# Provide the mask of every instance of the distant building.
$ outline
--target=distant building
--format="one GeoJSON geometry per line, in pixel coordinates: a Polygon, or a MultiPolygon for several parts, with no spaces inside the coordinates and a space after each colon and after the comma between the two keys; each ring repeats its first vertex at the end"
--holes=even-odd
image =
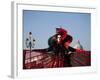
{"type": "Polygon", "coordinates": [[[79,40],[78,39],[77,43],[74,48],[78,49],[82,49],[83,51],[83,46],[81,45],[79,40]]]}

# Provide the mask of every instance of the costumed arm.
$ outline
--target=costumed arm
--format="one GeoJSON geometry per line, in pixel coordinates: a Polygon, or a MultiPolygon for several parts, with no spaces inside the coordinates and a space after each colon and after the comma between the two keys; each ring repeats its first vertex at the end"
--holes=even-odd
{"type": "Polygon", "coordinates": [[[81,49],[76,49],[76,52],[79,53],[84,53],[86,51],[81,49]]]}
{"type": "Polygon", "coordinates": [[[81,49],[76,49],[70,46],[68,47],[69,51],[74,52],[80,53],[84,53],[86,51],[81,49]]]}

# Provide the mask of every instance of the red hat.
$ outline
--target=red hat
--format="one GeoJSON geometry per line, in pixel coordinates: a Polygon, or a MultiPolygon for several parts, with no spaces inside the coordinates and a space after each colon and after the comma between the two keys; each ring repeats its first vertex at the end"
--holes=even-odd
{"type": "Polygon", "coordinates": [[[56,33],[62,36],[62,38],[65,38],[67,34],[67,30],[66,30],[62,28],[56,28],[56,33]]]}

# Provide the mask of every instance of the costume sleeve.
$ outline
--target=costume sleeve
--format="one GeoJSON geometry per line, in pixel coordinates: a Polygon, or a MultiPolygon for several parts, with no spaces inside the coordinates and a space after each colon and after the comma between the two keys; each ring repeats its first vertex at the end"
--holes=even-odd
{"type": "Polygon", "coordinates": [[[72,47],[70,47],[69,45],[68,50],[72,52],[76,52],[76,49],[72,47]]]}

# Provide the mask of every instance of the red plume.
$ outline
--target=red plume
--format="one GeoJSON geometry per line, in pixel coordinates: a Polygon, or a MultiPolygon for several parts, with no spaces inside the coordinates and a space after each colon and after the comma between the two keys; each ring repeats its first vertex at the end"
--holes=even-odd
{"type": "Polygon", "coordinates": [[[61,35],[62,37],[63,40],[67,35],[67,30],[66,30],[62,28],[56,28],[56,33],[61,35]]]}

